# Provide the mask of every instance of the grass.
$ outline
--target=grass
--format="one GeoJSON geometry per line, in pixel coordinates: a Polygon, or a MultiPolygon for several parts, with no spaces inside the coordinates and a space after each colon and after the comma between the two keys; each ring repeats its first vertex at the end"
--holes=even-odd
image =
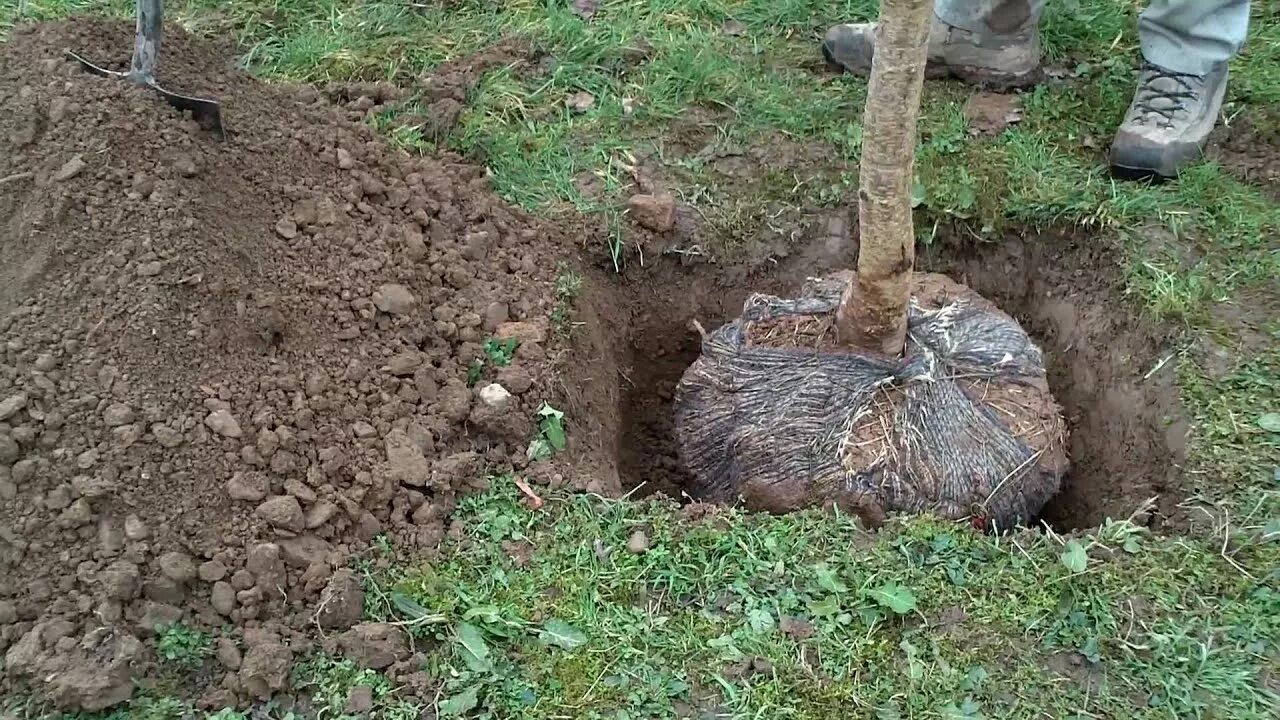
{"type": "MultiPolygon", "coordinates": [[[[383,676],[320,654],[299,665],[296,683],[324,717],[342,717],[351,687],[370,686],[378,718],[410,718],[422,711],[495,718],[651,718],[721,713],[750,718],[1274,717],[1278,708],[1280,582],[1280,436],[1259,424],[1280,397],[1280,287],[1280,211],[1273,188],[1247,183],[1211,160],[1192,166],[1178,182],[1154,185],[1113,182],[1102,155],[1134,88],[1137,1],[1073,0],[1049,3],[1042,27],[1046,62],[1060,76],[1020,96],[1022,120],[991,136],[970,137],[962,110],[972,91],[952,82],[927,85],[917,163],[920,241],[934,242],[936,227],[979,238],[1072,224],[1122,248],[1129,291],[1148,314],[1184,331],[1174,362],[1193,433],[1185,475],[1200,491],[1190,502],[1195,526],[1184,535],[1156,538],[1121,520],[1075,538],[1028,532],[995,539],[922,517],[868,536],[847,519],[813,512],[774,519],[731,512],[695,523],[668,505],[552,495],[543,511],[529,512],[504,478],[459,509],[460,533],[434,565],[365,571],[370,617],[405,621],[421,607],[434,621],[411,626],[428,649],[426,669],[442,682],[431,702],[407,698],[383,676]],[[1212,369],[1207,347],[1239,360],[1223,373],[1212,369]],[[647,534],[649,550],[633,555],[624,548],[637,528],[647,534]],[[1264,320],[1248,330],[1231,314],[1245,305],[1264,320]],[[502,543],[532,547],[531,560],[516,565],[502,543]]],[[[850,203],[856,182],[865,81],[822,73],[815,43],[827,24],[874,17],[875,3],[861,0],[606,0],[589,22],[558,1],[188,0],[168,3],[168,17],[194,32],[238,38],[245,67],[269,79],[300,81],[389,80],[408,86],[450,61],[517,36],[536,51],[534,63],[494,67],[480,78],[458,123],[442,136],[428,136],[414,118],[429,100],[420,96],[375,122],[409,152],[459,151],[488,167],[495,188],[509,201],[545,215],[600,213],[611,231],[599,253],[621,269],[635,258],[622,208],[637,164],[673,191],[704,223],[706,246],[678,249],[732,259],[762,240],[786,235],[810,214],[850,203]],[[584,113],[566,107],[566,98],[583,91],[594,98],[584,113]],[[723,31],[729,19],[742,23],[741,34],[723,31]]],[[[1235,62],[1223,117],[1280,133],[1280,22],[1257,2],[1249,42],[1235,62]]],[[[124,0],[0,0],[0,35],[15,24],[79,12],[130,13],[124,0]]],[[[196,713],[185,700],[147,693],[110,717],[155,720],[196,713]]],[[[562,268],[551,321],[559,336],[570,334],[582,277],[562,268]]],[[[564,437],[558,410],[549,407],[538,428],[547,453],[564,437]]],[[[158,642],[180,659],[201,645],[175,631],[158,642]]],[[[494,344],[479,361],[477,375],[510,359],[508,348],[494,344]]],[[[259,716],[286,718],[287,710],[268,707],[259,716]]]]}

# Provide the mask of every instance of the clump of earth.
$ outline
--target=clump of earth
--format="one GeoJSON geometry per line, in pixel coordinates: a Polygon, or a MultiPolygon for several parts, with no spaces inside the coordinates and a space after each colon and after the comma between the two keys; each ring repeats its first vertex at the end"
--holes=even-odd
{"type": "Polygon", "coordinates": [[[150,661],[147,639],[166,623],[237,628],[239,643],[220,638],[215,654],[220,666],[202,699],[205,706],[235,705],[285,689],[293,659],[310,649],[320,627],[331,647],[378,669],[411,660],[406,640],[395,626],[362,622],[363,589],[346,562],[381,534],[407,550],[430,553],[443,537],[457,497],[508,471],[542,482],[582,482],[530,464],[527,451],[536,410],[550,394],[555,338],[549,327],[558,257],[577,239],[511,208],[493,194],[481,170],[449,156],[413,158],[375,138],[366,118],[399,96],[396,87],[350,87],[327,93],[311,87],[261,84],[231,68],[232,51],[174,33],[167,35],[158,78],[166,87],[224,101],[225,139],[205,132],[146,90],[86,74],[63,56],[68,48],[115,68],[127,67],[133,29],[126,23],[79,20],[17,29],[0,50],[0,349],[0,643],[6,687],[30,686],[66,709],[98,710],[126,700],[150,661]],[[512,363],[467,377],[487,338],[517,340],[512,363]]]}

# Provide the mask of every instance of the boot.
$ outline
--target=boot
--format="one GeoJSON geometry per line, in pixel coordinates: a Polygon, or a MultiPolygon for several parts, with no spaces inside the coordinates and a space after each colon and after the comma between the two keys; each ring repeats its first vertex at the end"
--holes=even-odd
{"type": "MultiPolygon", "coordinates": [[[[1040,44],[1038,32],[1034,24],[1010,34],[979,34],[948,24],[934,16],[928,46],[927,77],[955,77],[964,81],[996,89],[1010,89],[1032,85],[1039,80],[1040,44]]],[[[836,25],[829,29],[822,46],[824,57],[830,67],[861,75],[869,75],[873,56],[876,31],[876,23],[836,25]]]]}
{"type": "Polygon", "coordinates": [[[1110,151],[1110,162],[1113,174],[1123,179],[1174,178],[1181,167],[1200,158],[1203,148],[1214,125],[1224,97],[1228,73],[1226,64],[1221,64],[1204,76],[1175,72],[1147,62],[1142,69],[1134,98],[1115,136],[1110,151]]]}

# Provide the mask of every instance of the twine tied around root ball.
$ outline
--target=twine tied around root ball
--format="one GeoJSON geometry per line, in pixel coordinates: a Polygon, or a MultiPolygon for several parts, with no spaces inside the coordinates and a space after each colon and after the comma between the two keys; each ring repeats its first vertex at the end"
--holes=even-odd
{"type": "Polygon", "coordinates": [[[750,508],[779,513],[833,503],[876,527],[891,513],[931,513],[947,519],[973,518],[976,524],[1007,528],[1033,520],[1059,489],[1067,468],[1065,423],[1047,385],[1043,354],[1017,322],[973,291],[941,275],[919,274],[913,278],[906,351],[901,359],[873,356],[836,345],[834,319],[848,272],[809,282],[795,300],[760,294],[749,297],[739,318],[703,336],[701,355],[684,373],[675,395],[675,422],[682,460],[692,475],[694,497],[719,503],[741,500],[750,508]]]}

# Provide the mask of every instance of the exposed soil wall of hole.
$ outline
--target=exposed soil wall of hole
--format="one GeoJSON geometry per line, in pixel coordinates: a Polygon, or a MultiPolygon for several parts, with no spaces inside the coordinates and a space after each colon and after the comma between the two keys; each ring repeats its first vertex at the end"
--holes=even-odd
{"type": "MultiPolygon", "coordinates": [[[[1108,518],[1126,518],[1150,498],[1160,498],[1151,523],[1159,525],[1180,499],[1179,472],[1187,429],[1170,364],[1146,377],[1167,353],[1165,332],[1141,319],[1140,311],[1124,296],[1116,257],[1099,241],[1066,233],[1052,233],[981,244],[947,240],[922,249],[919,268],[948,274],[991,299],[1020,321],[1045,351],[1050,383],[1069,423],[1072,469],[1063,491],[1045,508],[1042,519],[1060,530],[1094,526],[1108,518]]],[[[680,463],[672,425],[672,391],[684,370],[698,354],[698,337],[688,324],[695,318],[709,329],[736,315],[750,291],[784,295],[797,290],[807,276],[826,274],[852,263],[857,251],[842,222],[823,222],[809,229],[788,257],[742,266],[684,265],[665,258],[647,268],[631,268],[621,277],[605,273],[594,276],[588,323],[598,335],[599,358],[617,377],[611,385],[601,372],[591,376],[612,389],[582,388],[582,395],[608,399],[587,410],[596,421],[602,449],[612,445],[617,481],[640,496],[656,492],[681,499],[689,476],[680,463]]]]}
{"type": "Polygon", "coordinates": [[[1188,426],[1183,414],[1172,363],[1157,367],[1171,352],[1166,331],[1142,317],[1140,308],[1124,295],[1117,257],[1099,239],[1068,233],[1049,233],[982,246],[945,244],[926,249],[919,261],[921,268],[945,272],[994,301],[1023,325],[1045,352],[1050,386],[1066,417],[1070,433],[1069,450],[1072,467],[1063,490],[1045,509],[1041,518],[1059,530],[1094,526],[1109,518],[1126,518],[1150,498],[1157,498],[1157,512],[1150,520],[1156,526],[1170,516],[1183,495],[1179,480],[1188,426]]]}

